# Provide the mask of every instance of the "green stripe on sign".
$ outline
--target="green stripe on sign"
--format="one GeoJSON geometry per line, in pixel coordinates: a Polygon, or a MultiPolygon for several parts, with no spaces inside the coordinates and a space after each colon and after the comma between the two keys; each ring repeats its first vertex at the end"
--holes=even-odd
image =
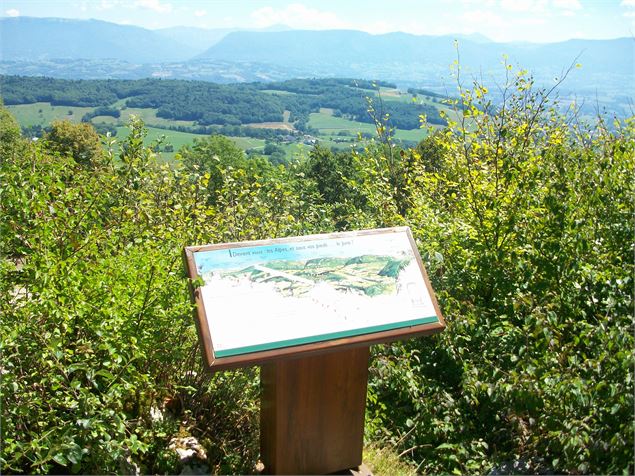
{"type": "Polygon", "coordinates": [[[343,331],[292,339],[241,347],[232,349],[214,351],[215,357],[219,358],[274,349],[299,345],[366,334],[432,323],[439,322],[438,316],[433,316],[389,324],[385,324],[343,331]]]}

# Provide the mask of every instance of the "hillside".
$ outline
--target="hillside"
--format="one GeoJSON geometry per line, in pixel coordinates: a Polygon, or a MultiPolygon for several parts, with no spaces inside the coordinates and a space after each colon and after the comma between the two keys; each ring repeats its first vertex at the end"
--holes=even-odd
{"type": "Polygon", "coordinates": [[[211,29],[191,27],[170,27],[154,30],[159,34],[171,40],[187,46],[191,51],[191,55],[198,55],[205,51],[223,39],[228,34],[237,30],[228,28],[218,29],[211,29]]]}
{"type": "MultiPolygon", "coordinates": [[[[320,31],[294,31],[276,32],[232,32],[199,57],[216,60],[255,61],[308,67],[342,65],[397,63],[423,63],[429,66],[446,67],[456,56],[453,36],[420,36],[404,33],[394,33],[375,35],[359,31],[338,30],[320,31]]],[[[502,55],[507,54],[511,63],[519,63],[530,69],[539,71],[567,66],[578,56],[588,70],[594,73],[609,71],[621,74],[632,74],[634,62],[632,38],[624,38],[609,40],[573,40],[551,44],[529,43],[502,43],[486,42],[481,39],[464,38],[459,41],[462,65],[477,70],[482,67],[485,71],[499,69],[502,55]]]]}
{"type": "Polygon", "coordinates": [[[190,58],[196,53],[188,47],[159,33],[139,27],[94,20],[75,20],[56,18],[15,17],[17,18],[0,18],[1,56],[3,61],[67,59],[113,59],[136,63],[149,63],[182,60],[190,58]]]}
{"type": "MultiPolygon", "coordinates": [[[[354,145],[358,134],[375,135],[375,120],[368,112],[368,99],[374,101],[379,110],[390,115],[387,125],[395,128],[395,138],[410,143],[420,142],[427,132],[421,129],[421,115],[425,115],[429,124],[440,128],[446,123],[440,111],[450,112],[442,103],[443,97],[422,90],[415,94],[397,89],[393,83],[338,78],[322,79],[298,79],[281,82],[220,84],[198,81],[146,79],[142,80],[73,80],[12,76],[0,76],[1,98],[11,109],[30,136],[38,136],[56,119],[90,122],[102,133],[109,132],[113,134],[127,123],[131,115],[143,118],[149,127],[164,130],[173,145],[184,143],[184,133],[202,135],[219,133],[231,136],[282,142],[284,151],[265,147],[265,153],[290,156],[295,150],[288,147],[292,145],[312,145],[321,139],[328,147],[345,148],[354,145]]],[[[254,147],[263,148],[264,144],[251,141],[241,142],[247,150],[254,147]]]]}
{"type": "MultiPolygon", "coordinates": [[[[162,28],[154,31],[160,34],[190,48],[193,55],[199,55],[224,38],[228,33],[245,30],[241,28],[203,28],[188,26],[178,26],[174,27],[162,28]]],[[[289,30],[290,28],[284,25],[275,25],[262,29],[248,29],[252,31],[268,32],[289,30]]]]}

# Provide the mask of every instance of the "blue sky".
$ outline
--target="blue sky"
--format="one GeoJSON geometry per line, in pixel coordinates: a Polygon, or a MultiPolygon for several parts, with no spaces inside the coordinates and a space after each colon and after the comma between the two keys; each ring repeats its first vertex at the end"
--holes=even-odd
{"type": "Polygon", "coordinates": [[[97,19],[119,23],[137,25],[152,29],[174,26],[194,26],[208,28],[261,28],[283,24],[296,29],[357,29],[376,34],[398,31],[420,34],[480,33],[496,41],[520,41],[549,42],[576,38],[603,39],[635,35],[635,0],[358,0],[304,0],[294,1],[272,0],[83,0],[0,0],[2,16],[25,16],[97,19]]]}

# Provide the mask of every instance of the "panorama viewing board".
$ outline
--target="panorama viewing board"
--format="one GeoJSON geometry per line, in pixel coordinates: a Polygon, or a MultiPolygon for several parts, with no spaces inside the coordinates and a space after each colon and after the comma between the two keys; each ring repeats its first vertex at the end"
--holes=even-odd
{"type": "Polygon", "coordinates": [[[387,341],[409,336],[429,334],[442,330],[445,325],[410,230],[405,227],[268,240],[186,247],[185,252],[189,276],[196,285],[192,289],[197,308],[198,326],[208,366],[218,368],[235,367],[300,353],[387,341]]]}

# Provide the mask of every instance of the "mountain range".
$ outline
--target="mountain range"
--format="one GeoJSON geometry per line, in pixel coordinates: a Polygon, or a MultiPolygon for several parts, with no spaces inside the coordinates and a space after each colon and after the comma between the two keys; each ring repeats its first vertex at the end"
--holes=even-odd
{"type": "MultiPolygon", "coordinates": [[[[375,35],[359,31],[336,30],[316,31],[302,31],[294,30],[277,32],[231,32],[198,57],[206,59],[244,61],[270,62],[288,66],[304,64],[314,67],[326,64],[340,66],[363,63],[387,64],[396,62],[429,64],[447,67],[457,56],[453,36],[430,36],[395,33],[375,35]]],[[[513,62],[532,68],[550,68],[554,65],[561,69],[578,60],[593,72],[611,71],[626,74],[634,70],[633,39],[625,38],[610,40],[571,40],[552,44],[526,43],[500,43],[477,41],[465,38],[458,40],[461,63],[475,70],[499,68],[504,53],[513,62]]]]}
{"type": "Polygon", "coordinates": [[[529,70],[541,84],[548,85],[569,66],[579,62],[583,69],[566,82],[572,94],[581,94],[588,98],[609,97],[621,104],[633,100],[635,79],[634,38],[622,38],[607,40],[572,40],[556,43],[496,43],[480,35],[452,35],[446,36],[414,35],[400,32],[377,35],[351,30],[292,30],[284,26],[255,31],[182,27],[153,30],[95,20],[17,17],[0,19],[0,74],[42,75],[67,78],[120,78],[159,77],[208,80],[226,82],[287,79],[293,77],[351,77],[388,80],[404,86],[423,86],[441,91],[449,83],[449,67],[459,54],[462,71],[468,76],[481,75],[499,83],[506,73],[501,63],[504,54],[510,64],[529,70]]]}
{"type": "Polygon", "coordinates": [[[489,69],[499,67],[503,53],[526,68],[539,69],[556,65],[561,68],[569,65],[577,59],[593,72],[609,70],[613,72],[628,74],[634,71],[634,42],[632,38],[605,40],[572,40],[556,43],[495,43],[480,35],[448,35],[444,36],[414,35],[400,32],[377,35],[351,30],[291,30],[283,25],[256,31],[230,29],[207,29],[191,27],[177,27],[155,30],[94,20],[75,20],[59,18],[16,17],[0,19],[1,59],[5,61],[28,61],[66,59],[112,59],[136,63],[162,63],[166,62],[206,60],[268,63],[296,67],[313,68],[361,64],[420,63],[447,67],[456,57],[454,39],[458,39],[462,65],[471,67],[489,69]]]}
{"type": "Polygon", "coordinates": [[[172,61],[186,59],[196,54],[196,50],[167,37],[158,32],[134,26],[117,24],[96,20],[79,20],[56,18],[15,17],[0,19],[0,35],[1,45],[0,54],[3,61],[69,59],[115,59],[137,63],[172,61]]]}

